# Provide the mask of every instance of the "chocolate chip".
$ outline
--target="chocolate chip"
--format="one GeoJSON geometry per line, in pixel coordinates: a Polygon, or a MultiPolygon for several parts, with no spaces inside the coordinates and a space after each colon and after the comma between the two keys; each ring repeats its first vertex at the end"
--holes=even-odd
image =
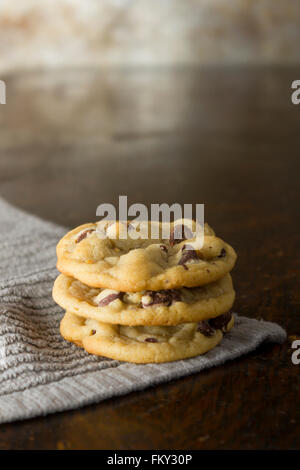
{"type": "Polygon", "coordinates": [[[199,257],[197,253],[191,245],[185,245],[182,247],[182,251],[183,253],[178,263],[178,265],[182,265],[185,269],[188,269],[186,265],[186,263],[193,260],[198,261],[199,259],[199,257]]]}
{"type": "Polygon", "coordinates": [[[96,330],[93,329],[93,331],[92,329],[90,335],[95,335],[96,334],[96,330]]]}
{"type": "Polygon", "coordinates": [[[150,291],[146,291],[145,294],[146,295],[151,297],[151,302],[146,304],[142,302],[143,308],[157,304],[162,304],[166,306],[170,306],[173,302],[179,301],[181,300],[181,296],[179,291],[175,289],[169,289],[171,290],[150,291]]]}
{"type": "Polygon", "coordinates": [[[86,230],[80,234],[76,240],[76,243],[78,243],[87,237],[88,234],[93,232],[94,231],[96,230],[94,229],[88,229],[86,230]]]}
{"type": "Polygon", "coordinates": [[[168,249],[167,249],[166,245],[161,244],[160,247],[160,249],[166,253],[168,253],[168,249]]]}
{"type": "Polygon", "coordinates": [[[221,329],[226,328],[232,317],[232,313],[231,312],[227,312],[227,313],[211,319],[209,321],[210,326],[215,329],[221,329]]]}
{"type": "Polygon", "coordinates": [[[152,343],[156,343],[159,341],[157,339],[153,337],[148,337],[150,338],[146,338],[145,341],[148,342],[152,343]]]}
{"type": "Polygon", "coordinates": [[[173,246],[173,245],[181,242],[181,241],[193,238],[193,234],[189,227],[188,227],[184,225],[177,225],[171,230],[170,237],[170,245],[173,246]]]}
{"type": "Polygon", "coordinates": [[[219,256],[218,254],[218,258],[222,258],[226,256],[226,251],[223,247],[219,256]]]}
{"type": "Polygon", "coordinates": [[[124,295],[124,293],[123,292],[119,292],[117,293],[110,294],[106,297],[105,297],[99,301],[98,306],[100,306],[100,307],[108,305],[115,300],[118,299],[122,300],[124,295]]]}
{"type": "Polygon", "coordinates": [[[210,325],[208,321],[205,320],[198,323],[197,331],[204,335],[204,336],[209,337],[214,335],[215,331],[210,325]]]}

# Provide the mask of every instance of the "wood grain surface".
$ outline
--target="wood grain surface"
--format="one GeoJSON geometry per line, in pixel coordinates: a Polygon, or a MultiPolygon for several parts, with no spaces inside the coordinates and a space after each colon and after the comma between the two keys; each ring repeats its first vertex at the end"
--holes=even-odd
{"type": "Polygon", "coordinates": [[[96,206],[104,201],[117,204],[119,195],[128,195],[128,203],[205,203],[205,218],[222,237],[234,246],[238,254],[238,261],[233,274],[237,295],[235,310],[243,315],[275,321],[287,329],[289,340],[283,345],[265,345],[247,356],[213,369],[140,392],[76,410],[0,426],[0,449],[295,449],[300,447],[299,366],[291,363],[291,340],[300,339],[299,304],[299,209],[300,107],[291,103],[291,81],[300,78],[297,68],[211,68],[78,70],[74,69],[17,73],[3,78],[7,85],[7,105],[0,105],[0,195],[21,208],[69,227],[96,219],[96,206]]]}

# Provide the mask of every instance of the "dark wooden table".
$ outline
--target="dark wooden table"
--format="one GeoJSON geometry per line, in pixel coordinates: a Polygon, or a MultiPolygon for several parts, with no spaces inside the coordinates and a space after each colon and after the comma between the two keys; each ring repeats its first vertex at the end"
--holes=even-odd
{"type": "Polygon", "coordinates": [[[238,68],[158,69],[64,70],[13,74],[2,78],[7,81],[7,105],[0,105],[0,195],[18,206],[42,217],[71,227],[95,219],[96,206],[104,201],[117,204],[119,195],[128,195],[128,203],[205,203],[206,219],[222,237],[235,247],[239,256],[233,275],[237,294],[235,309],[243,315],[275,321],[287,329],[290,340],[283,345],[265,345],[247,356],[213,369],[166,384],[77,410],[0,426],[0,449],[294,449],[300,447],[299,366],[291,363],[291,337],[299,337],[299,239],[300,107],[291,104],[291,81],[300,78],[300,68],[238,68]]]}

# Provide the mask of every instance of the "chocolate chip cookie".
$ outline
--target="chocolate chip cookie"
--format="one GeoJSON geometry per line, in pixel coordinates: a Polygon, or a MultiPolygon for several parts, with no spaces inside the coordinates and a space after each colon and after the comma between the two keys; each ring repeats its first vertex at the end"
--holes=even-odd
{"type": "Polygon", "coordinates": [[[144,290],[155,291],[200,286],[214,282],[229,273],[236,262],[236,254],[233,248],[215,235],[212,229],[206,223],[204,230],[204,241],[203,246],[199,248],[199,240],[195,238],[186,238],[194,234],[186,230],[176,221],[171,226],[169,238],[164,238],[160,228],[160,238],[151,239],[151,222],[148,223],[148,238],[135,239],[128,237],[124,237],[124,231],[130,232],[130,222],[124,223],[113,223],[106,230],[105,237],[100,236],[104,230],[100,223],[86,224],[78,227],[66,234],[59,242],[57,248],[57,268],[65,275],[76,278],[86,285],[115,290],[121,292],[138,292],[144,290]]]}
{"type": "Polygon", "coordinates": [[[60,328],[61,333],[64,338],[81,346],[90,353],[111,358],[117,360],[138,363],[158,363],[179,360],[202,354],[215,347],[222,340],[223,334],[231,329],[234,323],[234,317],[229,313],[200,323],[185,323],[175,326],[133,326],[115,325],[81,317],[67,312],[62,320],[60,328]]]}
{"type": "Polygon", "coordinates": [[[53,289],[53,298],[59,305],[69,312],[83,317],[113,324],[128,325],[175,325],[187,322],[196,322],[218,316],[230,310],[233,304],[235,296],[230,273],[219,280],[207,285],[190,288],[183,287],[176,289],[154,291],[146,290],[138,292],[122,292],[109,289],[93,288],[69,276],[61,275],[56,279],[53,289]]]}

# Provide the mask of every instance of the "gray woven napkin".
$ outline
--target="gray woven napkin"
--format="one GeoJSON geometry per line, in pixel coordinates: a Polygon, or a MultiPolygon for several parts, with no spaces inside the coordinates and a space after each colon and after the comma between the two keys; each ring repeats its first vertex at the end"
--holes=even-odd
{"type": "Polygon", "coordinates": [[[277,324],[241,317],[236,317],[236,325],[231,332],[227,334],[221,344],[203,356],[171,363],[139,365],[120,362],[90,355],[78,347],[63,340],[59,333],[59,322],[63,315],[62,309],[55,304],[51,296],[53,281],[57,275],[55,247],[58,240],[65,233],[66,229],[44,221],[17,209],[0,199],[0,396],[0,422],[7,422],[75,408],[127,393],[219,365],[251,351],[263,342],[283,342],[286,337],[285,331],[277,324]]]}

